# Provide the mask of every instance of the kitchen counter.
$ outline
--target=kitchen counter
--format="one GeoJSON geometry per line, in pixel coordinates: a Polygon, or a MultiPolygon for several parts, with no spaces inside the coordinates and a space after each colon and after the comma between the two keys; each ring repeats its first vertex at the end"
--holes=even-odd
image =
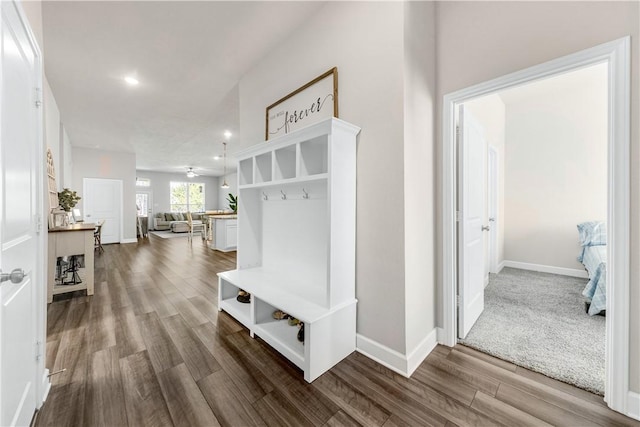
{"type": "Polygon", "coordinates": [[[236,250],[237,244],[237,214],[215,214],[213,215],[208,215],[208,235],[210,242],[209,247],[212,249],[224,252],[232,251],[236,250]]]}

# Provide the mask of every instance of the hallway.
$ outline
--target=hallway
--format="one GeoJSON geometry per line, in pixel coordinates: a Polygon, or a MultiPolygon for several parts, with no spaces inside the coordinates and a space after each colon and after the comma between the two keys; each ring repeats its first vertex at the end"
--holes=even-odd
{"type": "Polygon", "coordinates": [[[335,425],[546,425],[640,425],[606,408],[603,398],[459,345],[454,349],[438,346],[408,380],[356,352],[311,384],[306,384],[300,371],[259,339],[251,339],[242,326],[216,308],[217,284],[215,273],[235,268],[235,252],[226,254],[210,250],[197,238],[190,247],[186,238],[162,239],[152,236],[138,244],[106,245],[104,253],[96,256],[96,294],[88,298],[81,293],[58,296],[48,308],[47,367],[52,373],[66,368],[65,372],[52,376],[52,390],[36,421],[37,426],[166,426],[335,425]]]}

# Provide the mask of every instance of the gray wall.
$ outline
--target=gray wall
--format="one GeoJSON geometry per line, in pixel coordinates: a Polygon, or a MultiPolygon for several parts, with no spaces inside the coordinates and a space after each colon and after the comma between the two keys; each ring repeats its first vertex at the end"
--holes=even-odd
{"type": "Polygon", "coordinates": [[[405,295],[404,290],[405,268],[404,248],[403,133],[403,4],[398,2],[328,2],[309,20],[247,73],[240,81],[240,149],[264,141],[265,121],[265,107],[334,66],[339,70],[339,108],[340,118],[361,127],[357,149],[357,234],[356,273],[358,306],[357,333],[405,355],[405,295]]]}
{"type": "Polygon", "coordinates": [[[358,304],[357,333],[385,352],[399,354],[401,359],[411,354],[435,329],[435,249],[434,208],[435,180],[433,139],[434,135],[435,55],[435,6],[429,2],[329,2],[306,23],[246,74],[240,81],[240,124],[241,148],[261,142],[264,137],[264,107],[334,66],[338,67],[340,118],[361,127],[357,149],[357,220],[356,281],[358,304]]]}
{"type": "MultiPolygon", "coordinates": [[[[135,172],[136,156],[132,153],[128,153],[73,147],[74,166],[73,171],[73,185],[71,189],[77,191],[79,195],[83,197],[83,178],[96,178],[115,179],[123,181],[123,216],[122,220],[123,226],[123,237],[124,241],[136,240],[136,219],[135,190],[135,172]]],[[[84,211],[83,200],[80,201],[77,207],[84,211]]]]}
{"type": "Polygon", "coordinates": [[[218,177],[218,184],[219,192],[217,209],[229,209],[227,198],[229,193],[233,193],[236,197],[238,194],[237,185],[238,183],[237,172],[235,173],[231,173],[226,176],[227,183],[230,187],[227,189],[221,189],[220,187],[223,183],[224,177],[218,177]]]}

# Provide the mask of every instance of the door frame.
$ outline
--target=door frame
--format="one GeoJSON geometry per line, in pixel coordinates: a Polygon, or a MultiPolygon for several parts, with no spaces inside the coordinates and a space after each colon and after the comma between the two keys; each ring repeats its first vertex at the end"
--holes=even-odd
{"type": "Polygon", "coordinates": [[[498,274],[498,252],[497,248],[498,242],[498,226],[499,212],[499,170],[498,151],[496,147],[489,144],[487,150],[487,175],[488,193],[487,197],[488,203],[488,222],[490,227],[489,236],[489,258],[488,273],[498,274]],[[492,217],[494,220],[490,221],[492,217]]]}
{"type": "Polygon", "coordinates": [[[611,409],[629,415],[631,395],[629,388],[629,325],[630,213],[630,76],[630,36],[622,38],[587,49],[445,95],[443,101],[442,134],[443,141],[442,174],[442,192],[443,196],[441,212],[443,225],[441,266],[443,274],[443,289],[441,302],[443,311],[443,328],[439,343],[453,347],[457,342],[456,272],[457,258],[456,214],[457,184],[455,129],[455,109],[457,104],[524,84],[601,63],[608,63],[609,108],[608,113],[608,207],[607,227],[612,243],[608,245],[607,258],[607,283],[612,285],[607,289],[607,300],[605,370],[605,400],[611,409]]]}

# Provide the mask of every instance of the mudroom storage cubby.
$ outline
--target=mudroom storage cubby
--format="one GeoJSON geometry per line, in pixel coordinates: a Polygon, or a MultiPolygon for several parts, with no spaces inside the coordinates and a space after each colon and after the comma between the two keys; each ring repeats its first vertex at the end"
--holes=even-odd
{"type": "Polygon", "coordinates": [[[232,316],[248,328],[252,336],[257,335],[304,371],[304,379],[309,383],[355,350],[356,336],[355,259],[356,141],[360,128],[338,119],[332,118],[258,145],[237,154],[239,171],[238,244],[237,270],[219,273],[218,307],[232,316]],[[289,326],[287,320],[275,320],[272,314],[279,309],[304,323],[304,344],[297,339],[299,328],[289,326]],[[240,288],[252,294],[250,304],[237,302],[236,297],[240,288]]]}

